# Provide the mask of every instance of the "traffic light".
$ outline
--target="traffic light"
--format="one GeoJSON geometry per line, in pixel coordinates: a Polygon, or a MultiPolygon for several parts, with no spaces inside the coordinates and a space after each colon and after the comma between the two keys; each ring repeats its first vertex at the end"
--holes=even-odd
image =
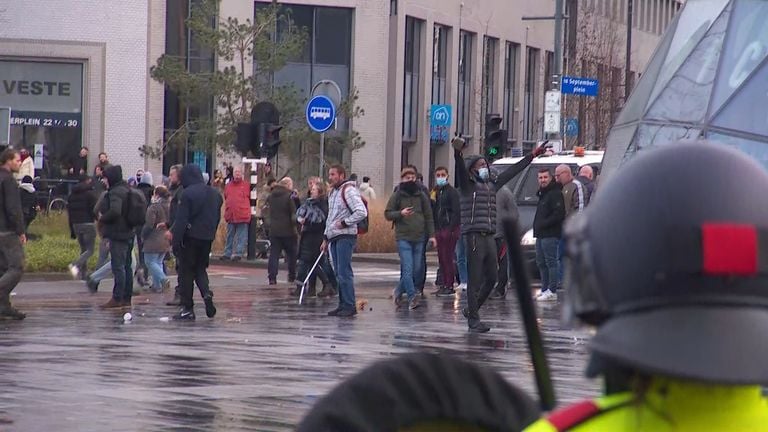
{"type": "Polygon", "coordinates": [[[485,154],[488,159],[494,160],[505,156],[507,143],[507,131],[500,129],[502,118],[499,114],[487,114],[485,120],[484,142],[485,148],[485,154]]]}
{"type": "Polygon", "coordinates": [[[279,133],[283,126],[270,123],[259,123],[260,154],[268,159],[272,159],[277,155],[279,147],[281,143],[279,133]]]}
{"type": "Polygon", "coordinates": [[[253,107],[250,118],[250,123],[238,123],[236,130],[236,137],[235,146],[236,150],[244,156],[250,155],[256,158],[266,157],[270,159],[277,155],[278,149],[281,142],[279,137],[279,133],[282,128],[279,124],[280,114],[275,105],[269,102],[260,102],[253,107]]]}

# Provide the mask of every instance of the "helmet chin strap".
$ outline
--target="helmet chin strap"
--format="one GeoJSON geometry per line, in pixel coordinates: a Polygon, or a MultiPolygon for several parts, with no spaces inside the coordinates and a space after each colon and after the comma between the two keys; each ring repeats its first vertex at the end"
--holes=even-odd
{"type": "Polygon", "coordinates": [[[521,246],[517,236],[519,229],[517,222],[512,219],[503,219],[504,234],[508,249],[508,256],[512,263],[516,290],[526,334],[540,400],[540,406],[543,411],[551,411],[556,405],[555,393],[547,360],[542,337],[537,321],[536,312],[531,293],[531,287],[525,265],[521,246]]]}

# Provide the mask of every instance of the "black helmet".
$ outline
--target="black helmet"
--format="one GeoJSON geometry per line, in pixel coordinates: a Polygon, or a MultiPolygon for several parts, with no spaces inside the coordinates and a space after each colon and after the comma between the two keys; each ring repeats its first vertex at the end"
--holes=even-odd
{"type": "Polygon", "coordinates": [[[590,346],[602,365],[607,363],[649,373],[727,384],[768,384],[768,344],[763,342],[768,332],[768,172],[741,152],[717,144],[699,143],[677,143],[643,152],[626,165],[601,188],[587,210],[574,218],[566,227],[569,299],[567,308],[582,321],[599,326],[590,346]]]}

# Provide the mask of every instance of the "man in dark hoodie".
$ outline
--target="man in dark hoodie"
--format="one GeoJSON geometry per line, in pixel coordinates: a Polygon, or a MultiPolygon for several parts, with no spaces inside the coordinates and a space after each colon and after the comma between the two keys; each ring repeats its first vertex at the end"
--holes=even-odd
{"type": "Polygon", "coordinates": [[[467,249],[469,275],[467,300],[468,306],[463,312],[468,321],[469,331],[482,333],[489,331],[490,327],[480,321],[479,310],[489,296],[495,285],[498,268],[496,243],[494,237],[496,229],[496,192],[530,164],[533,158],[544,152],[543,145],[498,175],[495,180],[491,179],[488,163],[482,156],[470,156],[465,164],[462,153],[465,141],[461,138],[455,138],[452,143],[455,149],[454,156],[456,164],[461,206],[461,230],[467,249]]]}
{"type": "Polygon", "coordinates": [[[9,148],[0,153],[0,288],[0,320],[22,320],[27,316],[13,307],[10,301],[10,296],[12,291],[21,279],[24,267],[24,259],[23,246],[26,242],[25,229],[20,201],[20,195],[14,174],[19,172],[21,165],[21,159],[18,151],[9,148]]]}
{"type": "Polygon", "coordinates": [[[68,200],[67,208],[70,228],[73,237],[77,239],[80,249],[81,254],[74,262],[68,265],[69,270],[74,278],[85,276],[87,271],[87,262],[94,253],[96,235],[95,216],[94,210],[98,199],[97,193],[95,192],[92,179],[86,175],[79,175],[79,182],[73,188],[68,200]]]}
{"type": "Polygon", "coordinates": [[[181,183],[184,188],[171,230],[172,246],[175,255],[179,257],[179,281],[181,301],[181,309],[174,319],[179,320],[195,320],[193,297],[194,286],[196,282],[204,301],[208,318],[215,317],[216,309],[213,303],[213,294],[210,289],[207,270],[211,248],[219,224],[221,208],[223,204],[222,196],[217,190],[205,184],[201,170],[197,165],[189,164],[183,167],[180,173],[181,183]]]}
{"type": "Polygon", "coordinates": [[[129,188],[123,177],[121,165],[113,165],[105,169],[104,176],[107,182],[108,191],[101,203],[99,210],[100,216],[99,221],[103,228],[103,236],[110,241],[111,266],[114,277],[113,297],[101,307],[107,309],[114,308],[130,307],[133,289],[132,266],[132,255],[134,230],[128,223],[126,215],[127,201],[129,193],[129,188]]]}

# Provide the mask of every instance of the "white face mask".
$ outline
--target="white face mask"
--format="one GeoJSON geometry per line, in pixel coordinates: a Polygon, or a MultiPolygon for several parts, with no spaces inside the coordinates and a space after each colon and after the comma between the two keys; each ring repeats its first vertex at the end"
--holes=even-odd
{"type": "Polygon", "coordinates": [[[161,201],[161,198],[156,196],[153,196],[151,199],[151,203],[157,203],[161,201]]]}
{"type": "Polygon", "coordinates": [[[478,175],[481,179],[486,180],[488,179],[489,175],[489,170],[487,167],[483,167],[478,170],[478,175]]]}

